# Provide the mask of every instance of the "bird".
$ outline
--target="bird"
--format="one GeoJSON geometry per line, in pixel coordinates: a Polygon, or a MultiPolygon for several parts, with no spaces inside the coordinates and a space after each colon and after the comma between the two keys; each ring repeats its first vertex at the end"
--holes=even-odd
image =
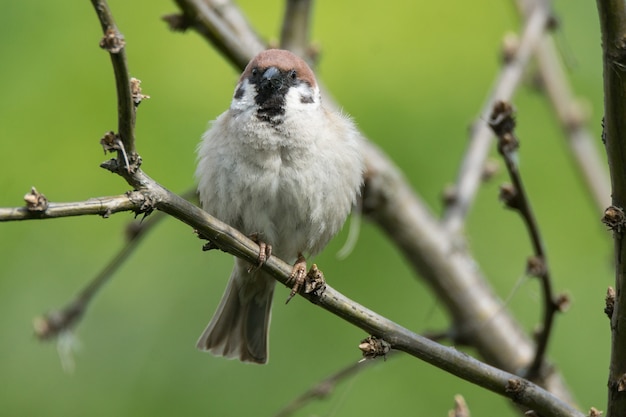
{"type": "MultiPolygon", "coordinates": [[[[303,59],[286,50],[269,49],[259,53],[246,66],[237,83],[229,108],[212,122],[199,143],[196,176],[201,207],[210,214],[256,240],[260,245],[259,261],[263,262],[269,256],[276,256],[293,265],[292,279],[300,282],[306,273],[306,258],[317,255],[342,227],[360,195],[363,182],[364,165],[358,130],[351,118],[338,111],[331,111],[322,104],[320,89],[312,70],[303,59]]],[[[268,336],[275,279],[263,270],[235,257],[235,264],[223,296],[210,322],[198,340],[197,347],[214,355],[251,363],[265,364],[268,359],[268,336]]]]}

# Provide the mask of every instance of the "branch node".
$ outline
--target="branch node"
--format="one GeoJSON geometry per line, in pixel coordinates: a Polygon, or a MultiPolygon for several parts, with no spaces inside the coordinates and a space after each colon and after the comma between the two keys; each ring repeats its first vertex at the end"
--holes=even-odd
{"type": "Polygon", "coordinates": [[[626,216],[622,208],[612,205],[611,204],[605,211],[601,221],[611,230],[618,233],[622,233],[626,224],[626,216]]]}
{"type": "Polygon", "coordinates": [[[499,173],[500,167],[499,163],[495,160],[492,159],[485,162],[481,175],[481,181],[486,182],[490,181],[493,177],[499,173]]]}
{"type": "Polygon", "coordinates": [[[599,410],[594,407],[591,407],[589,412],[588,417],[598,417],[602,416],[603,412],[599,410]]]}
{"type": "Polygon", "coordinates": [[[457,202],[458,198],[458,192],[455,185],[451,184],[447,184],[442,192],[441,199],[444,207],[448,207],[453,205],[457,202]]]}
{"type": "Polygon", "coordinates": [[[470,412],[466,402],[463,396],[459,394],[454,396],[454,405],[455,403],[454,409],[449,411],[448,417],[470,417],[470,412]]]}
{"type": "Polygon", "coordinates": [[[102,145],[105,155],[108,152],[112,152],[123,149],[120,145],[121,143],[119,136],[112,131],[107,131],[104,135],[100,140],[100,144],[102,145]]]}
{"type": "Polygon", "coordinates": [[[508,133],[512,133],[515,127],[514,109],[512,105],[505,101],[499,101],[494,104],[492,112],[488,121],[489,125],[498,137],[508,133]]]}
{"type": "Polygon", "coordinates": [[[142,100],[151,98],[149,97],[151,96],[142,94],[141,86],[141,80],[137,79],[138,78],[131,77],[130,82],[130,86],[133,102],[137,108],[142,101],[142,100]]]}
{"type": "Polygon", "coordinates": [[[537,256],[530,256],[527,260],[526,273],[527,275],[538,278],[544,278],[547,271],[545,261],[541,257],[537,256]]]}
{"type": "Polygon", "coordinates": [[[113,28],[109,27],[106,31],[99,43],[99,46],[103,49],[107,50],[110,54],[116,54],[120,52],[124,48],[125,44],[125,40],[122,34],[118,32],[113,28]]]}
{"type": "Polygon", "coordinates": [[[522,379],[518,378],[512,379],[507,380],[505,388],[505,392],[512,394],[512,399],[517,402],[523,394],[527,386],[528,382],[522,379]]]}
{"type": "Polygon", "coordinates": [[[125,194],[131,199],[135,200],[137,203],[141,202],[141,204],[135,212],[135,216],[138,216],[140,214],[144,214],[144,218],[151,214],[154,210],[156,205],[156,201],[149,194],[145,194],[135,193],[132,191],[127,191],[125,194]],[[139,194],[142,198],[136,198],[139,194]]]}
{"type": "Polygon", "coordinates": [[[500,185],[499,196],[499,200],[503,202],[507,208],[515,210],[520,210],[521,206],[520,196],[517,190],[514,185],[508,183],[500,185]]]}
{"type": "Polygon", "coordinates": [[[26,203],[26,207],[29,212],[45,212],[49,206],[48,201],[44,194],[38,192],[35,187],[31,187],[31,191],[24,196],[24,200],[26,203]]]}
{"type": "Polygon", "coordinates": [[[626,391],[626,374],[622,374],[618,380],[617,383],[617,390],[618,392],[622,392],[626,391]]]}
{"type": "Polygon", "coordinates": [[[604,311],[606,315],[607,315],[609,319],[612,319],[614,310],[616,295],[615,289],[613,287],[609,286],[607,290],[606,296],[605,299],[605,306],[604,311]]]}
{"type": "Polygon", "coordinates": [[[304,293],[307,294],[313,293],[315,296],[320,297],[323,293],[326,288],[326,282],[323,274],[321,270],[319,270],[316,264],[313,264],[310,269],[305,278],[304,287],[304,293]]]}
{"type": "Polygon", "coordinates": [[[510,32],[506,33],[502,41],[501,50],[501,54],[502,60],[505,65],[511,63],[515,58],[519,49],[520,43],[519,37],[516,33],[510,32]]]}
{"type": "Polygon", "coordinates": [[[162,16],[162,20],[167,23],[170,30],[180,32],[184,32],[192,26],[193,22],[189,19],[183,14],[179,14],[173,13],[175,14],[170,14],[162,16]]]}
{"type": "Polygon", "coordinates": [[[76,323],[77,323],[84,311],[83,306],[76,303],[72,303],[63,309],[49,312],[42,316],[36,317],[33,321],[33,327],[36,337],[40,340],[49,340],[59,335],[62,331],[66,331],[76,323]]]}
{"type": "Polygon", "coordinates": [[[386,355],[388,354],[391,349],[391,344],[382,339],[372,335],[361,341],[358,348],[362,351],[363,356],[362,360],[373,359],[381,356],[386,359],[386,355]]]}
{"type": "Polygon", "coordinates": [[[563,313],[567,311],[571,305],[571,299],[569,295],[565,293],[562,293],[558,295],[554,301],[555,306],[560,313],[563,313]]]}

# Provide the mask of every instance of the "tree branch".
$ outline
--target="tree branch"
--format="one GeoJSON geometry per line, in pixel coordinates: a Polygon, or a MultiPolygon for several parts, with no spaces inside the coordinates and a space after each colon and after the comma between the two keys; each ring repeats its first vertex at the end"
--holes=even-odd
{"type": "Polygon", "coordinates": [[[624,245],[624,225],[626,225],[623,210],[626,205],[626,139],[624,135],[626,131],[626,85],[625,81],[626,75],[626,3],[620,0],[597,0],[602,37],[604,88],[604,130],[603,134],[608,158],[612,190],[612,207],[617,219],[613,228],[616,277],[614,306],[611,316],[611,357],[608,382],[608,398],[607,417],[626,416],[626,245],[624,245]]]}
{"type": "Polygon", "coordinates": [[[540,279],[544,303],[543,316],[543,325],[537,337],[537,344],[534,358],[525,376],[533,381],[541,378],[546,369],[543,369],[547,347],[550,336],[555,313],[559,311],[559,305],[554,296],[545,247],[536,218],[533,211],[519,171],[518,160],[519,141],[514,133],[515,123],[513,107],[508,103],[500,101],[494,104],[493,110],[489,120],[489,125],[498,138],[498,151],[503,158],[513,186],[502,186],[500,195],[507,207],[517,211],[523,219],[530,237],[535,256],[528,259],[527,273],[540,279]]]}
{"type": "Polygon", "coordinates": [[[47,203],[47,207],[43,210],[34,210],[28,206],[22,207],[0,208],[0,222],[22,220],[43,219],[69,217],[87,215],[99,215],[106,218],[115,213],[123,211],[133,211],[138,214],[144,212],[144,208],[145,199],[142,193],[136,192],[127,192],[126,194],[117,196],[93,198],[85,201],[77,202],[53,203],[47,203]]]}
{"type": "MultiPolygon", "coordinates": [[[[451,237],[442,227],[423,201],[415,194],[398,169],[381,150],[363,137],[362,150],[366,163],[366,187],[364,195],[364,212],[382,228],[403,253],[418,275],[428,283],[451,314],[454,324],[451,334],[454,338],[474,347],[487,362],[503,369],[515,372],[528,366],[533,356],[534,346],[491,288],[467,250],[462,236],[451,237]]],[[[561,399],[573,403],[572,397],[555,368],[551,367],[552,372],[544,382],[546,387],[561,399]]],[[[318,80],[326,106],[339,108],[330,95],[318,80]]],[[[248,56],[244,50],[237,51],[236,55],[244,54],[249,60],[265,46],[259,43],[248,56]]],[[[242,64],[231,61],[241,71],[247,61],[242,64]]],[[[178,4],[194,2],[190,0],[175,0],[178,4]]],[[[537,20],[544,24],[541,14],[537,12],[537,20]]],[[[195,23],[207,24],[208,20],[204,19],[195,23]]],[[[224,18],[232,18],[237,13],[233,12],[224,18]]],[[[201,35],[210,29],[198,31],[201,35]]],[[[537,33],[527,28],[525,32],[537,33]]],[[[210,3],[216,0],[206,0],[210,3]]]]}
{"type": "MultiPolygon", "coordinates": [[[[221,53],[238,67],[243,69],[249,61],[251,56],[255,55],[263,49],[263,44],[256,33],[252,30],[246,18],[240,13],[238,8],[232,1],[226,0],[205,1],[201,0],[174,0],[182,11],[185,27],[191,26],[214,46],[221,53]]],[[[171,19],[166,20],[171,23],[171,19]]]]}
{"type": "MultiPolygon", "coordinates": [[[[372,364],[380,362],[371,359],[369,360],[364,360],[352,363],[320,381],[282,408],[274,417],[287,417],[292,415],[297,411],[313,400],[318,399],[324,399],[334,390],[338,383],[359,372],[370,367],[372,364]]],[[[389,356],[395,356],[396,351],[391,351],[389,356]]]]}
{"type": "MultiPolygon", "coordinates": [[[[416,334],[357,303],[326,284],[323,290],[301,294],[304,298],[363,330],[388,342],[392,348],[403,351],[470,382],[511,399],[515,402],[539,413],[555,417],[584,416],[579,411],[538,386],[509,373],[479,361],[453,348],[446,347],[416,334]]],[[[155,202],[155,208],[167,213],[197,230],[218,248],[253,264],[257,263],[259,246],[237,230],[214,218],[204,211],[161,186],[139,169],[133,176],[133,182],[140,185],[148,200],[155,202]]],[[[291,288],[290,278],[292,266],[272,255],[261,267],[285,286],[291,288]]]]}
{"type": "MultiPolygon", "coordinates": [[[[49,312],[35,319],[35,334],[42,340],[52,339],[64,331],[75,328],[83,317],[91,301],[104,284],[113,278],[116,272],[133,253],[143,239],[162,219],[166,218],[165,213],[157,212],[139,221],[134,221],[127,224],[126,229],[126,242],[103,268],[79,293],[76,297],[60,309],[49,312]]],[[[138,214],[147,208],[144,204],[146,200],[140,192],[136,191],[125,195],[133,195],[132,199],[139,203],[133,210],[138,214]]],[[[103,212],[91,212],[86,210],[80,214],[99,214],[105,217],[117,211],[107,207],[103,212]]],[[[196,189],[182,193],[181,198],[190,199],[196,195],[196,189]]],[[[2,221],[2,210],[0,207],[0,221],[2,221]]],[[[72,204],[85,204],[81,202],[72,204]]]]}
{"type": "Polygon", "coordinates": [[[533,52],[548,26],[551,14],[545,0],[541,0],[537,3],[525,24],[517,51],[504,65],[496,81],[493,89],[479,117],[474,123],[469,145],[461,164],[454,189],[453,203],[448,205],[442,217],[443,226],[449,233],[458,234],[461,230],[480,184],[484,165],[491,146],[493,134],[486,123],[494,103],[500,100],[509,102],[521,81],[523,73],[533,52]]]}
{"type": "MultiPolygon", "coordinates": [[[[606,168],[606,164],[594,143],[595,139],[588,127],[587,116],[582,108],[580,100],[576,98],[568,81],[568,77],[559,58],[559,53],[552,37],[546,33],[536,46],[534,55],[538,64],[538,70],[542,85],[560,123],[575,162],[580,169],[580,174],[592,199],[601,212],[610,204],[610,182],[606,168]]],[[[538,0],[517,0],[518,7],[527,18],[534,8],[538,0]]]]}
{"type": "Polygon", "coordinates": [[[287,0],[282,26],[280,40],[280,47],[291,51],[303,58],[311,65],[313,60],[310,54],[309,43],[313,1],[311,0],[287,0]]]}
{"type": "Polygon", "coordinates": [[[136,117],[136,107],[139,103],[134,101],[133,93],[131,87],[131,80],[127,66],[124,37],[119,31],[106,1],[102,0],[91,0],[100,22],[104,35],[100,43],[101,47],[109,52],[115,76],[118,106],[118,134],[122,145],[118,152],[118,158],[125,161],[126,170],[131,171],[139,166],[141,162],[139,157],[136,153],[135,146],[134,128],[136,117]]]}

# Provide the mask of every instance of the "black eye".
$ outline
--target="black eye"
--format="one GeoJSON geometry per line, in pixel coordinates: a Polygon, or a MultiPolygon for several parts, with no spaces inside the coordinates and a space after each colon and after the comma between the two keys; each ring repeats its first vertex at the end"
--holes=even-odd
{"type": "Polygon", "coordinates": [[[259,71],[258,72],[258,68],[254,67],[256,68],[253,68],[251,72],[252,76],[256,77],[257,76],[259,71]]]}
{"type": "Polygon", "coordinates": [[[291,80],[296,80],[297,78],[297,74],[295,70],[291,70],[288,75],[291,80]]]}

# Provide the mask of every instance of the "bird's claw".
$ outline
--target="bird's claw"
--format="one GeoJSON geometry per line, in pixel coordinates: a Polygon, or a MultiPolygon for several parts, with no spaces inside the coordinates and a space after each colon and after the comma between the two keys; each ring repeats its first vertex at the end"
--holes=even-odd
{"type": "Polygon", "coordinates": [[[256,242],[259,246],[259,251],[257,259],[257,265],[251,265],[248,269],[249,273],[253,272],[257,270],[270,258],[272,251],[272,246],[264,242],[259,239],[259,235],[255,233],[250,236],[251,239],[256,242]]]}
{"type": "Polygon", "coordinates": [[[287,304],[303,287],[305,294],[314,293],[319,296],[323,292],[326,287],[325,280],[322,272],[318,268],[316,264],[313,264],[310,270],[306,273],[306,259],[300,254],[296,262],[293,267],[292,272],[287,282],[293,284],[291,291],[286,301],[287,304]]]}

